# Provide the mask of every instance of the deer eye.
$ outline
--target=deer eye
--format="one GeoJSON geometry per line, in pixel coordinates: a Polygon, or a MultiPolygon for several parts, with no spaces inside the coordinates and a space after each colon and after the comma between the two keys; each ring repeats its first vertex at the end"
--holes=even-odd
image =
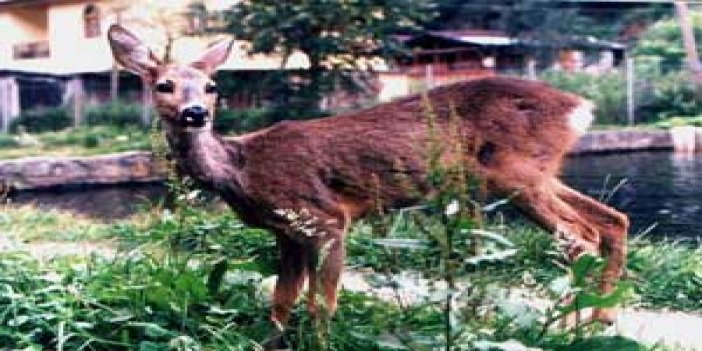
{"type": "Polygon", "coordinates": [[[169,81],[161,82],[156,84],[155,90],[160,93],[174,93],[175,88],[175,84],[172,81],[168,80],[169,81]]]}
{"type": "Polygon", "coordinates": [[[210,94],[216,94],[218,91],[217,87],[215,84],[211,83],[207,83],[205,86],[205,93],[210,94]]]}

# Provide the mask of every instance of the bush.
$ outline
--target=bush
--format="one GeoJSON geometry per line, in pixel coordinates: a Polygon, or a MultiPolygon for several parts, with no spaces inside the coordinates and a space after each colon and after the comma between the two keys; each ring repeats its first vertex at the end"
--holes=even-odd
{"type": "Polygon", "coordinates": [[[556,88],[575,93],[593,101],[597,107],[596,112],[596,124],[625,124],[627,120],[626,109],[626,82],[624,76],[618,73],[613,73],[598,75],[594,75],[586,73],[579,73],[556,71],[550,71],[543,74],[540,78],[556,88]]]}
{"type": "MultiPolygon", "coordinates": [[[[111,125],[123,127],[125,126],[132,125],[141,126],[142,122],[141,118],[142,114],[142,105],[130,103],[118,100],[101,105],[88,108],[86,112],[86,122],[90,125],[111,125]]],[[[151,112],[152,118],[153,116],[153,112],[151,112]]]]}
{"type": "Polygon", "coordinates": [[[242,110],[226,109],[219,109],[214,120],[214,126],[215,130],[221,133],[225,133],[251,131],[265,127],[272,124],[272,112],[267,109],[246,109],[242,110]]]}
{"type": "Polygon", "coordinates": [[[24,126],[27,132],[35,132],[55,131],[67,128],[73,124],[73,120],[71,115],[64,107],[58,107],[56,108],[44,108],[26,111],[11,122],[10,129],[13,132],[17,132],[19,125],[24,126]]]}
{"type": "Polygon", "coordinates": [[[647,80],[649,83],[638,95],[637,109],[638,115],[642,121],[663,121],[675,116],[694,116],[702,113],[702,102],[688,73],[678,72],[673,72],[647,80]]]}
{"type": "Polygon", "coordinates": [[[0,148],[5,148],[14,147],[18,145],[18,144],[14,137],[9,135],[0,134],[0,148]]]}

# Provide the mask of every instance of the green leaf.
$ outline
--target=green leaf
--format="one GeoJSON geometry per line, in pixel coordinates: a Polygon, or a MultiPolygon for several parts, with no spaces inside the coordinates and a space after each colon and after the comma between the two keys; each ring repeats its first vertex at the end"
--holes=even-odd
{"type": "Polygon", "coordinates": [[[224,276],[228,268],[228,264],[226,259],[222,258],[214,264],[212,270],[208,276],[207,283],[207,287],[210,295],[216,295],[223,281],[224,276]]]}
{"type": "Polygon", "coordinates": [[[591,351],[595,350],[618,351],[640,351],[647,350],[646,347],[631,339],[620,336],[598,336],[580,340],[573,343],[573,344],[557,349],[564,351],[591,351]]]}
{"type": "Polygon", "coordinates": [[[519,251],[516,249],[510,249],[492,253],[475,256],[465,259],[466,264],[478,265],[482,263],[489,262],[498,262],[503,261],[510,257],[515,255],[519,251]]]}
{"type": "Polygon", "coordinates": [[[628,282],[620,282],[612,293],[603,295],[595,293],[585,292],[580,292],[576,294],[576,299],[571,303],[569,305],[558,308],[558,311],[564,315],[580,310],[593,307],[598,308],[608,308],[613,307],[625,301],[625,300],[633,290],[633,285],[628,282]]]}
{"type": "Polygon", "coordinates": [[[376,239],[372,241],[376,244],[389,248],[415,249],[424,249],[428,248],[429,243],[425,240],[413,239],[376,239]]]}

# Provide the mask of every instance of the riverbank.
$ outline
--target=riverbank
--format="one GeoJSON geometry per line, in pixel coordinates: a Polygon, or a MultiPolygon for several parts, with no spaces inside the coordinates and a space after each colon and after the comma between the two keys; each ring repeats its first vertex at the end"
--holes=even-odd
{"type": "MultiPolygon", "coordinates": [[[[145,183],[163,180],[165,173],[164,167],[155,161],[151,153],[144,151],[134,151],[98,156],[54,157],[34,157],[6,160],[0,160],[0,182],[19,190],[27,190],[65,186],[88,185],[111,185],[129,183],[145,183]]],[[[572,156],[600,153],[615,153],[651,150],[673,150],[673,136],[668,130],[652,130],[627,129],[619,130],[593,131],[583,135],[571,152],[572,156]]],[[[698,132],[696,140],[698,150],[702,150],[702,132],[698,132]]]]}

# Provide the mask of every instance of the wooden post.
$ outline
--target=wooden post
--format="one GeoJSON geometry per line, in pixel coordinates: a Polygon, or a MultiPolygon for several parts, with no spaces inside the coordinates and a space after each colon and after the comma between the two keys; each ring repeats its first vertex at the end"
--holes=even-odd
{"type": "MultiPolygon", "coordinates": [[[[111,72],[110,83],[110,97],[112,101],[117,100],[119,96],[120,74],[120,70],[118,66],[115,61],[112,66],[111,72]]],[[[121,7],[112,9],[115,15],[115,24],[122,24],[123,21],[122,16],[126,9],[127,8],[121,7]]]]}
{"type": "Polygon", "coordinates": [[[528,57],[527,62],[527,76],[529,80],[535,80],[537,79],[536,72],[536,60],[532,57],[528,57]]]}
{"type": "Polygon", "coordinates": [[[77,76],[69,81],[68,85],[69,91],[73,92],[72,93],[73,99],[73,110],[74,128],[79,126],[83,123],[84,115],[84,94],[83,83],[81,77],[77,76]]]}
{"type": "Polygon", "coordinates": [[[426,90],[431,90],[434,86],[433,66],[434,65],[430,63],[425,66],[425,82],[426,90]]]}
{"type": "Polygon", "coordinates": [[[632,126],[635,122],[635,112],[634,89],[635,78],[634,71],[634,59],[631,57],[627,57],[626,62],[626,73],[627,95],[627,117],[628,125],[632,126]]]}
{"type": "Polygon", "coordinates": [[[1,131],[5,133],[9,132],[9,128],[12,120],[20,114],[21,110],[19,92],[19,87],[15,77],[8,77],[0,79],[0,125],[1,131]]]}
{"type": "Polygon", "coordinates": [[[142,123],[145,127],[149,127],[150,125],[151,96],[150,87],[149,83],[142,79],[142,115],[141,117],[142,123]]]}

